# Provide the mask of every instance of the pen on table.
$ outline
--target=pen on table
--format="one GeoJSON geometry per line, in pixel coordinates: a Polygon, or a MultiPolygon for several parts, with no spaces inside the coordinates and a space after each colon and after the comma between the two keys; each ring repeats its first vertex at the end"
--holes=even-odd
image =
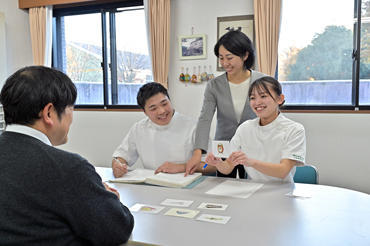
{"type": "Polygon", "coordinates": [[[208,165],[206,162],[205,165],[201,168],[204,169],[208,166],[208,165]]]}

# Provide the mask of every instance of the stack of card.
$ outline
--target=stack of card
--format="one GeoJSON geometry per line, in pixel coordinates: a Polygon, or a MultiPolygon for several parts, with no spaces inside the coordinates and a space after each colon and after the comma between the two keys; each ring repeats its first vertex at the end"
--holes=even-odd
{"type": "MultiPolygon", "coordinates": [[[[194,202],[189,200],[165,199],[161,204],[163,206],[159,206],[146,204],[142,204],[138,203],[132,206],[130,209],[133,212],[138,212],[156,214],[160,213],[165,207],[164,206],[172,206],[175,208],[170,208],[164,215],[181,217],[186,218],[192,219],[201,212],[198,210],[193,210],[185,208],[190,206],[194,202]]],[[[212,214],[201,214],[196,220],[208,222],[221,224],[225,224],[229,221],[231,217],[227,216],[223,216],[212,214]]],[[[198,207],[198,209],[221,211],[225,210],[228,206],[227,204],[223,204],[203,202],[198,207]]]]}

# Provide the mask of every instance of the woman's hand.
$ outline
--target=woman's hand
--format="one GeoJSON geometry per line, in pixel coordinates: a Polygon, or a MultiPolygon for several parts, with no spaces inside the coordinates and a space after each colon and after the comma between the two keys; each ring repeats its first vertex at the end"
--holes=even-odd
{"type": "Polygon", "coordinates": [[[245,166],[252,166],[252,164],[251,160],[244,152],[240,151],[235,151],[237,152],[232,152],[230,156],[228,157],[227,161],[231,163],[235,166],[239,164],[241,164],[245,166]]]}
{"type": "Polygon", "coordinates": [[[217,168],[217,164],[218,166],[221,162],[222,164],[222,162],[221,158],[216,157],[212,154],[214,153],[208,153],[208,155],[206,157],[205,161],[208,165],[212,166],[216,166],[217,168]]]}

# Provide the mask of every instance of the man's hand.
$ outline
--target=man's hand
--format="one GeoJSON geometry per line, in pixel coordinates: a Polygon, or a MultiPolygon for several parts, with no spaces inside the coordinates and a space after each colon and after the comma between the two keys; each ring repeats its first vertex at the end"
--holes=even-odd
{"type": "Polygon", "coordinates": [[[106,190],[111,192],[115,194],[118,198],[119,199],[120,199],[120,195],[118,191],[115,189],[109,186],[104,181],[103,184],[106,190]]]}
{"type": "Polygon", "coordinates": [[[190,174],[192,174],[197,170],[199,166],[201,161],[202,151],[199,149],[195,149],[197,150],[194,150],[192,157],[188,160],[186,164],[185,175],[186,176],[190,174]]]}
{"type": "Polygon", "coordinates": [[[169,173],[178,173],[185,172],[185,164],[178,164],[169,162],[165,162],[159,167],[155,170],[155,174],[160,173],[158,172],[169,173]]]}
{"type": "Polygon", "coordinates": [[[127,165],[122,158],[118,157],[119,158],[114,158],[112,161],[112,165],[113,173],[115,178],[121,177],[125,174],[126,174],[128,170],[127,169],[127,165]]]}

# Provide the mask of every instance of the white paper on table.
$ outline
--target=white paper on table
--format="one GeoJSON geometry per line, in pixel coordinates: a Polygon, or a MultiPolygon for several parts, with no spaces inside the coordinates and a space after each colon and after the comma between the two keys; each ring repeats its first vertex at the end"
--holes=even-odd
{"type": "Polygon", "coordinates": [[[199,209],[216,210],[227,210],[225,209],[229,206],[226,204],[212,203],[204,202],[202,203],[198,206],[199,209]]]}
{"type": "Polygon", "coordinates": [[[127,172],[123,177],[110,179],[109,182],[124,183],[143,183],[149,177],[150,177],[154,175],[154,170],[144,169],[134,169],[134,170],[127,172]]]}
{"type": "Polygon", "coordinates": [[[160,206],[153,205],[147,204],[142,204],[138,203],[129,208],[131,212],[140,212],[145,213],[156,214],[160,212],[160,211],[164,209],[164,207],[160,206]]]}
{"type": "Polygon", "coordinates": [[[208,214],[202,214],[195,220],[198,220],[208,222],[221,224],[225,224],[229,221],[231,217],[227,216],[214,215],[208,214]]]}
{"type": "Polygon", "coordinates": [[[185,209],[181,208],[172,208],[166,212],[165,215],[174,216],[182,217],[187,218],[193,218],[200,212],[196,210],[185,209]]]}
{"type": "Polygon", "coordinates": [[[227,180],[211,189],[204,193],[207,193],[205,194],[224,196],[228,196],[236,198],[247,198],[263,186],[263,184],[261,183],[242,182],[238,181],[231,181],[227,180]]]}
{"type": "Polygon", "coordinates": [[[186,207],[188,207],[194,202],[190,200],[185,200],[169,199],[165,199],[162,203],[161,201],[161,205],[168,206],[186,207]]]}
{"type": "Polygon", "coordinates": [[[231,152],[230,146],[230,142],[228,141],[212,141],[212,153],[213,153],[215,157],[224,158],[228,158],[232,151],[231,152]]]}

